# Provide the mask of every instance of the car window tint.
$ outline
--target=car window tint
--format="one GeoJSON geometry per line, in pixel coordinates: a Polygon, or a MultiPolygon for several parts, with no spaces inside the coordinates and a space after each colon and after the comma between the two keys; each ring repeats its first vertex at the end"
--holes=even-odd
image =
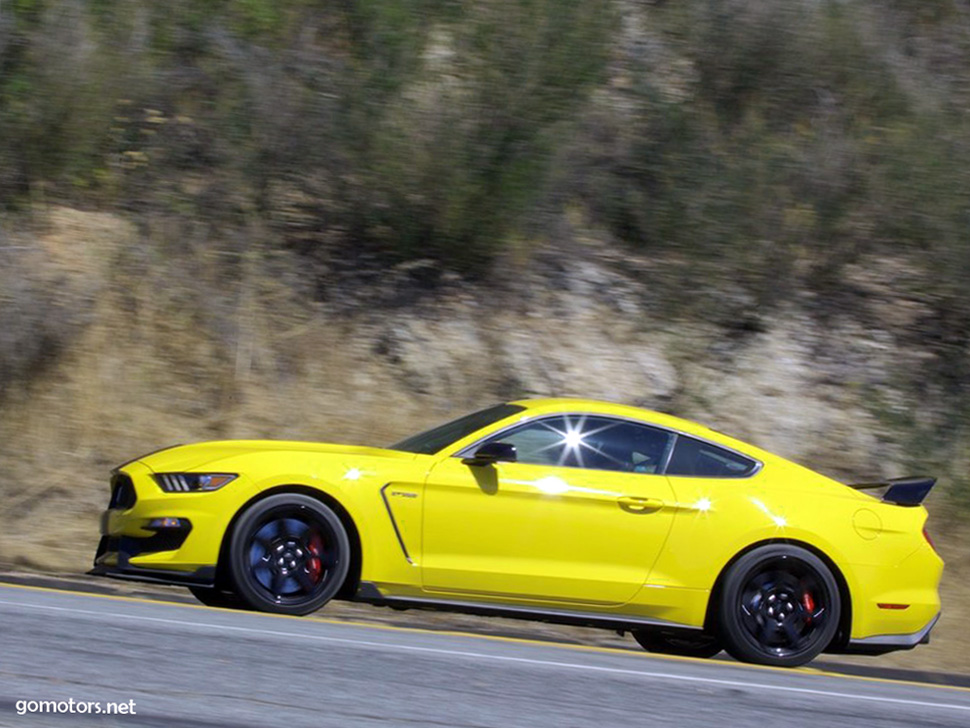
{"type": "Polygon", "coordinates": [[[757,464],[754,460],[703,441],[684,436],[679,436],[675,445],[673,454],[666,470],[667,475],[703,477],[743,477],[752,473],[757,464]]]}
{"type": "Polygon", "coordinates": [[[565,415],[560,417],[546,418],[522,425],[495,438],[494,440],[516,445],[518,461],[522,463],[641,473],[658,473],[674,437],[668,432],[632,422],[605,417],[580,415],[565,415]]]}

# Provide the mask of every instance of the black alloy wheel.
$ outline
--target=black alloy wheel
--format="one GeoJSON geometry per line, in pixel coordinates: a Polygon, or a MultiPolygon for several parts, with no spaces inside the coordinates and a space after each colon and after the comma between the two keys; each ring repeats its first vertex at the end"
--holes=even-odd
{"type": "Polygon", "coordinates": [[[804,549],[787,545],[771,545],[749,552],[732,565],[726,575],[718,608],[720,633],[726,650],[738,660],[760,664],[791,667],[802,665],[812,660],[830,644],[837,632],[841,611],[839,590],[831,571],[821,559],[804,549]]]}
{"type": "Polygon", "coordinates": [[[305,615],[317,610],[332,598],[340,588],[349,571],[350,545],[346,531],[336,514],[324,504],[309,496],[294,494],[279,494],[257,502],[242,515],[233,532],[229,550],[230,570],[235,590],[246,604],[256,610],[295,615],[305,615]]]}
{"type": "Polygon", "coordinates": [[[707,633],[682,630],[670,630],[645,628],[633,630],[632,634],[638,643],[646,650],[653,653],[700,658],[709,658],[718,654],[723,648],[721,642],[716,636],[707,633]]]}

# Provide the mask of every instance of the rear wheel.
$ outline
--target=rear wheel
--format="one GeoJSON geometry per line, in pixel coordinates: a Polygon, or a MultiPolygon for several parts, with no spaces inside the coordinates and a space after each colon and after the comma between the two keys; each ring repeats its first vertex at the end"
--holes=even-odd
{"type": "Polygon", "coordinates": [[[641,646],[649,652],[700,658],[709,658],[714,656],[722,650],[722,645],[717,637],[706,633],[655,629],[636,629],[632,633],[634,637],[641,646]]]}
{"type": "Polygon", "coordinates": [[[786,545],[772,545],[757,549],[741,557],[726,573],[718,610],[720,633],[727,651],[738,660],[761,664],[792,667],[808,663],[829,645],[837,632],[841,607],[838,586],[830,570],[821,559],[804,549],[786,545]]]}
{"type": "Polygon", "coordinates": [[[250,607],[262,611],[299,615],[308,614],[320,608],[336,594],[348,574],[351,550],[347,533],[336,514],[325,505],[311,497],[297,494],[280,494],[257,502],[242,515],[233,533],[229,549],[230,570],[235,591],[250,607]]]}

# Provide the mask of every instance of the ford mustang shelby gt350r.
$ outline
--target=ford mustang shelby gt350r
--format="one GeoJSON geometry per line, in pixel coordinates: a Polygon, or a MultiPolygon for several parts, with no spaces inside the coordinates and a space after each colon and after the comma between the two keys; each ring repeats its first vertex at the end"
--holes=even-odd
{"type": "Polygon", "coordinates": [[[701,425],[656,412],[593,401],[560,399],[511,402],[473,413],[382,449],[306,442],[224,441],[174,447],[140,457],[115,469],[93,574],[185,585],[205,604],[305,615],[337,597],[402,608],[433,608],[629,630],[647,650],[710,657],[723,648],[739,660],[785,666],[803,665],[822,651],[880,653],[924,643],[940,612],[938,585],[943,565],[924,529],[927,514],[921,503],[934,481],[925,477],[850,487],[701,425]],[[864,491],[884,487],[881,500],[864,491]]]}

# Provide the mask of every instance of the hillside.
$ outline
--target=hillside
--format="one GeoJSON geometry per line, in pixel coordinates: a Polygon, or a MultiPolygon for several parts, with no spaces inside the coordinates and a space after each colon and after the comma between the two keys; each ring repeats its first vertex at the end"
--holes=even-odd
{"type": "MultiPolygon", "coordinates": [[[[524,396],[579,395],[636,403],[697,419],[840,478],[867,479],[926,471],[942,478],[929,503],[934,533],[949,561],[947,604],[965,603],[970,375],[970,246],[970,7],[954,0],[684,0],[503,0],[493,3],[375,0],[359,3],[102,0],[15,0],[0,5],[0,493],[0,564],[78,572],[90,562],[111,466],[165,444],[223,437],[289,437],[379,444],[486,402],[524,396]]],[[[939,630],[950,651],[928,653],[933,664],[968,669],[955,608],[939,630]]]]}

